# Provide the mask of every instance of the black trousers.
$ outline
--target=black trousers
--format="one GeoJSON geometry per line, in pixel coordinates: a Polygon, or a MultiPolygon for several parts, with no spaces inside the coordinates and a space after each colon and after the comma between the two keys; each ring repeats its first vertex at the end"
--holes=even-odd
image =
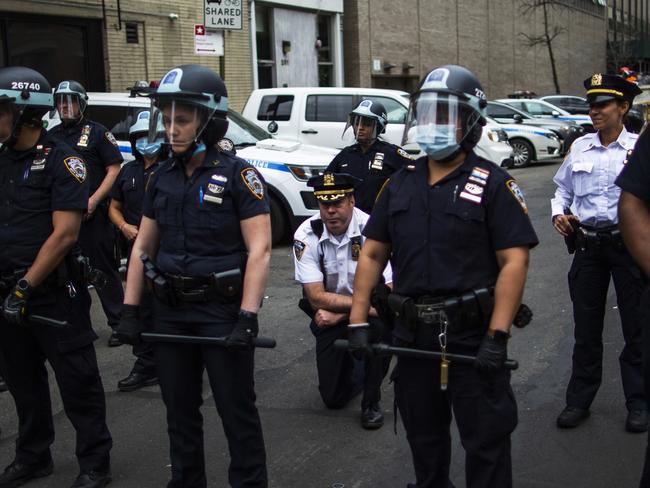
{"type": "MultiPolygon", "coordinates": [[[[650,286],[647,286],[641,300],[642,327],[643,329],[643,360],[644,382],[646,398],[650,398],[650,286]]],[[[642,478],[640,483],[639,488],[650,488],[650,432],[649,432],[642,478]]]]}
{"type": "Polygon", "coordinates": [[[4,361],[4,371],[9,390],[15,401],[19,423],[15,460],[20,463],[27,464],[46,462],[51,459],[50,446],[54,440],[54,430],[47,372],[44,362],[48,361],[52,367],[61,395],[65,412],[76,430],[76,454],[81,470],[103,470],[109,468],[112,440],[106,424],[106,412],[104,391],[98,369],[93,340],[97,337],[90,325],[90,297],[85,287],[77,285],[76,296],[72,299],[65,287],[42,297],[36,297],[28,302],[28,312],[67,321],[69,325],[63,328],[31,323],[21,326],[10,325],[0,315],[0,348],[4,361]]]}
{"type": "MultiPolygon", "coordinates": [[[[203,370],[207,372],[215,403],[227,438],[231,460],[229,468],[229,483],[234,488],[267,488],[267,478],[265,449],[260,419],[255,403],[254,380],[254,351],[230,350],[216,346],[164,343],[157,343],[155,347],[159,381],[164,402],[166,406],[172,470],[172,480],[168,486],[175,488],[206,488],[203,431],[203,421],[201,413],[203,370]]],[[[237,316],[239,305],[222,305],[213,303],[180,305],[176,307],[169,307],[154,299],[155,332],[209,336],[226,336],[233,329],[237,316]]]]}
{"type": "MultiPolygon", "coordinates": [[[[319,385],[319,390],[321,397],[327,408],[336,409],[345,407],[349,401],[359,393],[363,391],[362,406],[381,401],[381,384],[389,369],[391,357],[389,356],[360,360],[353,358],[348,351],[334,348],[334,342],[338,339],[347,339],[347,321],[332,327],[319,329],[312,320],[310,326],[311,330],[316,339],[316,357],[319,385]]],[[[372,340],[389,340],[390,334],[379,320],[370,318],[372,340]]]]}
{"type": "Polygon", "coordinates": [[[96,210],[92,217],[88,220],[83,222],[81,227],[78,241],[84,255],[88,257],[92,266],[105,273],[107,281],[104,287],[96,289],[101,302],[109,327],[114,328],[118,325],[123,301],[123,289],[118,267],[114,255],[114,230],[108,216],[107,206],[101,205],[96,210]]]}
{"type": "MultiPolygon", "coordinates": [[[[449,364],[448,390],[440,391],[440,361],[399,357],[393,377],[395,386],[395,397],[404,425],[411,450],[417,483],[409,486],[413,488],[447,488],[452,485],[449,476],[451,453],[450,425],[453,413],[466,455],[466,487],[471,488],[512,488],[512,475],[510,435],[514,430],[518,422],[516,402],[510,384],[510,371],[504,370],[491,374],[481,372],[471,365],[449,364]]],[[[438,327],[421,324],[417,331],[416,348],[438,350],[437,341],[438,327]]],[[[466,348],[449,344],[449,352],[475,355],[476,347],[466,348]]]]}
{"type": "Polygon", "coordinates": [[[623,389],[628,410],[647,408],[642,367],[642,322],[639,305],[644,285],[644,279],[640,270],[627,251],[611,242],[607,241],[598,246],[589,246],[585,251],[577,250],[568,276],[575,322],[572,373],[567,389],[566,398],[567,405],[585,409],[589,408],[601,384],[603,348],[602,337],[607,293],[611,276],[614,282],[625,344],[619,358],[623,389]]]}

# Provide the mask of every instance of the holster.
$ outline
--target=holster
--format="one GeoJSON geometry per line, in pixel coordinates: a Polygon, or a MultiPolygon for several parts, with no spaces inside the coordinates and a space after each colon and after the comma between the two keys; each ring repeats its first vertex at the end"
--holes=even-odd
{"type": "Polygon", "coordinates": [[[144,268],[144,275],[147,288],[155,298],[169,306],[176,306],[177,304],[176,298],[170,284],[162,273],[151,260],[147,254],[142,254],[141,258],[144,268]]]}
{"type": "Polygon", "coordinates": [[[314,318],[315,312],[311,306],[310,302],[309,301],[306,297],[302,297],[298,302],[298,306],[306,315],[312,319],[314,318]]]}
{"type": "Polygon", "coordinates": [[[387,296],[387,302],[388,308],[394,313],[394,325],[393,334],[395,338],[407,344],[413,343],[415,339],[415,335],[418,321],[417,312],[413,298],[392,292],[387,296]]]}

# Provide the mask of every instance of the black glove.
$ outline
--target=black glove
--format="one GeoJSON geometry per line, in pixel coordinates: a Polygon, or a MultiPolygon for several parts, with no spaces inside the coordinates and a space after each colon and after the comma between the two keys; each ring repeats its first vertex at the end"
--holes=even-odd
{"type": "Polygon", "coordinates": [[[123,343],[132,345],[136,345],[141,342],[140,335],[144,330],[144,326],[139,317],[139,307],[136,305],[132,305],[124,304],[121,313],[120,321],[115,330],[116,337],[123,343]]]}
{"type": "Polygon", "coordinates": [[[25,307],[33,288],[27,283],[25,279],[21,279],[6,298],[3,307],[3,314],[6,321],[11,324],[18,325],[22,325],[25,321],[26,312],[25,307]]]}
{"type": "Polygon", "coordinates": [[[372,353],[372,350],[369,344],[369,337],[370,327],[368,323],[363,323],[359,324],[349,324],[347,328],[349,349],[353,357],[357,359],[363,359],[368,355],[372,353]]]}
{"type": "Polygon", "coordinates": [[[252,347],[252,338],[257,337],[259,330],[258,318],[256,313],[244,310],[239,310],[238,320],[235,326],[227,340],[227,348],[233,348],[248,349],[252,347]]]}
{"type": "Polygon", "coordinates": [[[479,369],[488,372],[494,372],[502,368],[507,357],[507,343],[509,336],[508,332],[500,331],[495,331],[494,335],[485,334],[476,356],[476,361],[475,366],[479,369]]]}

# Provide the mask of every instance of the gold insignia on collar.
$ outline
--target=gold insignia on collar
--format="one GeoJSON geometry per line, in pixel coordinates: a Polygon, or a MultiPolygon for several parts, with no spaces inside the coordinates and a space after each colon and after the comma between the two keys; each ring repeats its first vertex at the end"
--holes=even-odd
{"type": "Polygon", "coordinates": [[[334,175],[330,173],[326,173],[325,175],[324,173],[324,186],[335,186],[334,175]]]}
{"type": "Polygon", "coordinates": [[[602,83],[602,74],[598,73],[596,74],[594,74],[591,79],[591,85],[594,86],[600,86],[602,83]]]}

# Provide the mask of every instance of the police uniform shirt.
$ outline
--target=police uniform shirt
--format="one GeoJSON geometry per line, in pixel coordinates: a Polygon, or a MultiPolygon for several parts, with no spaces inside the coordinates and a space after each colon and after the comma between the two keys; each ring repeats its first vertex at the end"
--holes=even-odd
{"type": "Polygon", "coordinates": [[[347,147],[341,150],[327,167],[326,172],[345,173],[355,176],[363,181],[355,187],[355,206],[367,213],[371,212],[381,188],[389,177],[396,171],[402,167],[413,162],[413,158],[401,148],[377,138],[366,153],[362,152],[361,147],[358,143],[347,147]]]}
{"type": "Polygon", "coordinates": [[[632,194],[650,205],[650,131],[646,130],[640,136],[632,153],[620,174],[616,180],[616,184],[623,190],[632,194]]]}
{"type": "Polygon", "coordinates": [[[142,205],[146,183],[160,163],[155,163],[145,169],[143,160],[137,159],[126,164],[122,167],[111,190],[110,195],[111,198],[122,203],[122,213],[125,220],[128,224],[139,226],[142,214],[142,205]]]}
{"type": "Polygon", "coordinates": [[[50,130],[51,134],[62,140],[79,153],[86,162],[88,169],[89,190],[91,195],[97,190],[106,175],[106,167],[122,163],[123,159],[116,140],[112,133],[101,124],[84,118],[72,126],[66,127],[61,123],[50,130]]]}
{"type": "Polygon", "coordinates": [[[264,180],[257,170],[242,159],[211,147],[206,153],[203,164],[188,178],[183,165],[173,158],[163,162],[152,175],[146,188],[143,206],[143,215],[156,221],[160,234],[160,246],[157,256],[157,264],[161,271],[184,276],[206,276],[213,272],[220,272],[244,266],[247,256],[247,250],[240,230],[240,221],[270,212],[264,180]]]}
{"type": "MultiPolygon", "coordinates": [[[[319,238],[312,228],[311,222],[320,219],[320,215],[315,215],[301,224],[294,234],[294,249],[295,279],[302,284],[313,283],[325,283],[325,291],[348,296],[353,295],[353,286],[356,269],[362,244],[365,240],[361,233],[369,217],[366,213],[355,207],[347,231],[339,237],[330,234],[324,225],[322,234],[319,238]],[[322,258],[326,277],[323,276],[320,263],[322,258]]],[[[392,283],[392,271],[389,263],[383,273],[385,283],[392,283]]]]}
{"type": "Polygon", "coordinates": [[[0,271],[9,272],[30,266],[34,261],[41,247],[53,232],[52,211],[86,210],[88,199],[87,171],[84,161],[67,145],[43,131],[35,147],[26,151],[16,151],[10,147],[0,152],[0,248],[2,252],[0,263],[0,271]]]}
{"type": "Polygon", "coordinates": [[[620,195],[620,188],[615,185],[615,181],[622,169],[638,138],[638,135],[629,133],[624,127],[617,140],[605,147],[602,144],[598,133],[591,133],[575,140],[568,155],[554,177],[557,189],[551,203],[553,216],[564,214],[564,210],[574,205],[575,213],[582,224],[594,227],[607,227],[618,223],[617,205],[620,195]]]}
{"type": "Polygon", "coordinates": [[[380,195],[370,218],[363,232],[366,237],[392,245],[391,261],[394,271],[394,289],[396,293],[416,297],[426,295],[445,296],[490,286],[495,283],[499,272],[495,251],[521,246],[534,247],[538,240],[529,218],[523,194],[512,177],[502,169],[470,152],[462,165],[433,186],[428,185],[428,157],[422,157],[393,176],[380,195]]]}

